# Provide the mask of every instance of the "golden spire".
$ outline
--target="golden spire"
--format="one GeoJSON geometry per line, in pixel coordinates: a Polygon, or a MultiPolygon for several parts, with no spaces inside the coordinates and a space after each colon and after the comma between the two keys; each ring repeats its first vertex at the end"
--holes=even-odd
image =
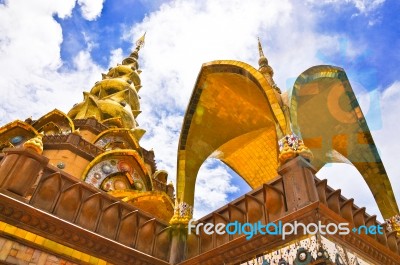
{"type": "MultiPolygon", "coordinates": [[[[136,59],[137,61],[139,57],[138,54],[139,50],[144,46],[145,42],[145,38],[146,32],[136,41],[136,47],[134,51],[130,54],[130,57],[132,57],[136,59]]],[[[139,67],[139,66],[137,62],[136,62],[135,66],[137,70],[139,67]]]]}
{"type": "Polygon", "coordinates": [[[260,40],[259,36],[257,39],[258,39],[258,46],[260,59],[259,60],[259,65],[260,67],[265,66],[269,65],[268,64],[268,61],[263,52],[262,46],[260,40]]]}
{"type": "Polygon", "coordinates": [[[145,38],[146,32],[145,32],[142,37],[139,38],[136,42],[136,50],[138,51],[144,46],[145,42],[145,38]]]}
{"type": "MultiPolygon", "coordinates": [[[[108,73],[102,75],[102,80],[95,83],[90,92],[84,92],[84,101],[76,105],[69,111],[68,116],[73,119],[83,119],[94,116],[100,122],[108,121],[111,119],[119,119],[121,122],[121,128],[133,129],[137,129],[136,117],[140,112],[140,105],[138,92],[141,87],[140,73],[138,59],[138,51],[144,46],[146,33],[136,41],[136,47],[134,51],[118,65],[109,69],[108,73]]],[[[143,130],[137,130],[138,137],[143,135],[143,130]]]]}
{"type": "Polygon", "coordinates": [[[258,45],[259,55],[260,57],[258,61],[259,67],[259,72],[261,72],[266,78],[269,84],[280,94],[281,92],[280,90],[275,83],[272,77],[273,77],[274,72],[271,66],[269,66],[268,61],[264,54],[260,40],[259,36],[258,39],[258,45]]]}
{"type": "Polygon", "coordinates": [[[272,79],[272,77],[274,72],[273,71],[272,66],[271,68],[268,64],[268,61],[264,54],[260,40],[259,36],[258,39],[258,43],[259,55],[260,57],[258,62],[259,64],[259,71],[263,73],[264,74],[269,74],[272,79]]]}

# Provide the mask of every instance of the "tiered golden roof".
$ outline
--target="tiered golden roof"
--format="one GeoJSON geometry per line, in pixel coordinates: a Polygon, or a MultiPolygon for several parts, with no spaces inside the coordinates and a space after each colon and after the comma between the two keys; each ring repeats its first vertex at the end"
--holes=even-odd
{"type": "Polygon", "coordinates": [[[35,121],[30,119],[24,122],[18,121],[0,128],[0,139],[2,147],[26,147],[50,159],[50,163],[69,174],[86,182],[97,188],[102,190],[160,218],[167,222],[173,215],[173,186],[167,183],[167,173],[163,171],[156,171],[155,163],[152,157],[152,151],[145,150],[140,146],[139,142],[145,131],[137,126],[136,117],[141,113],[138,92],[141,87],[140,73],[138,59],[140,50],[144,44],[144,35],[137,41],[135,50],[117,66],[111,67],[107,73],[102,75],[102,80],[95,83],[89,92],[84,92],[83,102],[77,104],[66,114],[56,109],[52,111],[35,121]]]}

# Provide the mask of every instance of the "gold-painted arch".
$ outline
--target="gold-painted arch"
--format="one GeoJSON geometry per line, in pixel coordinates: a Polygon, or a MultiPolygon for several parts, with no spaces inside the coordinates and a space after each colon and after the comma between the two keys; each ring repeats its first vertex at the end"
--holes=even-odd
{"type": "Polygon", "coordinates": [[[342,68],[328,65],[319,65],[304,71],[295,82],[290,101],[290,111],[293,128],[297,134],[301,134],[305,144],[313,152],[314,156],[312,163],[318,170],[328,163],[346,163],[354,165],[367,183],[374,197],[382,216],[386,219],[399,213],[398,207],[391,184],[364,116],[345,72],[342,68]]]}
{"type": "Polygon", "coordinates": [[[242,62],[230,60],[222,60],[203,64],[199,74],[186,112],[180,137],[178,152],[177,185],[177,195],[179,199],[193,205],[196,179],[199,168],[209,156],[216,157],[229,166],[236,172],[253,188],[257,187],[277,176],[278,155],[276,123],[282,132],[286,130],[286,121],[281,107],[273,89],[263,75],[250,65],[242,62]]]}

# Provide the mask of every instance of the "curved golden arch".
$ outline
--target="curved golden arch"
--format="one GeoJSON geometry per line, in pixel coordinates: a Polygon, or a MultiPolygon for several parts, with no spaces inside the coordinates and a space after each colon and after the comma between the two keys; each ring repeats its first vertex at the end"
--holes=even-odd
{"type": "MultiPolygon", "coordinates": [[[[203,65],[197,79],[185,116],[180,137],[178,152],[177,185],[177,198],[193,205],[194,198],[194,187],[198,169],[208,156],[210,152],[206,152],[206,158],[204,152],[201,159],[190,154],[191,149],[186,146],[192,128],[196,126],[196,123],[201,123],[202,116],[207,109],[199,103],[202,97],[208,97],[209,101],[215,102],[218,98],[208,95],[204,96],[203,91],[210,91],[209,87],[213,87],[217,95],[220,91],[215,87],[218,85],[206,83],[209,82],[218,82],[219,88],[223,89],[226,84],[222,82],[227,79],[231,86],[231,91],[237,91],[231,95],[243,93],[248,93],[241,95],[249,98],[254,97],[250,90],[254,89],[261,97],[251,100],[256,100],[263,103],[263,114],[257,113],[253,114],[264,117],[264,122],[269,119],[267,128],[271,128],[274,141],[272,148],[274,162],[277,166],[277,137],[274,124],[278,124],[281,130],[285,131],[286,127],[286,123],[283,112],[280,106],[273,89],[269,84],[263,75],[251,66],[242,62],[230,60],[224,60],[210,62],[203,65]],[[213,74],[221,75],[213,80],[206,79],[213,74]],[[236,83],[234,82],[239,82],[242,87],[236,83]],[[189,166],[192,169],[188,171],[189,166]],[[201,161],[200,165],[197,164],[201,161]]],[[[225,111],[222,107],[216,115],[224,115],[225,111]]],[[[257,130],[267,125],[258,124],[254,128],[257,130]]],[[[243,114],[249,114],[251,110],[243,109],[243,114]]],[[[218,147],[210,151],[212,152],[218,150],[218,147]]],[[[221,143],[223,145],[233,139],[221,143]]],[[[276,173],[276,168],[271,169],[276,173]]],[[[222,162],[227,163],[221,159],[222,162]]]]}
{"type": "Polygon", "coordinates": [[[400,213],[395,199],[391,184],[375,144],[364,116],[345,72],[342,68],[328,65],[313,66],[305,71],[297,78],[292,92],[290,108],[291,118],[294,131],[302,135],[305,143],[314,153],[314,159],[312,163],[318,170],[326,163],[335,162],[351,164],[359,171],[372,193],[382,215],[386,219],[400,213]],[[319,109],[317,116],[309,110],[319,109]]]}
{"type": "Polygon", "coordinates": [[[87,165],[81,176],[81,180],[85,180],[86,177],[90,170],[97,164],[109,158],[111,158],[117,156],[129,156],[134,158],[137,162],[143,172],[145,177],[147,177],[151,186],[150,188],[154,187],[153,186],[152,180],[144,163],[142,160],[141,156],[139,154],[136,150],[125,149],[123,150],[113,150],[107,151],[98,156],[87,165]]]}
{"type": "Polygon", "coordinates": [[[121,128],[113,128],[106,130],[101,133],[94,139],[93,143],[96,144],[96,142],[100,140],[103,137],[109,134],[115,133],[122,136],[124,138],[129,142],[133,143],[134,147],[136,147],[139,151],[140,149],[140,147],[136,138],[131,135],[131,129],[121,128]]]}
{"type": "MultiPolygon", "coordinates": [[[[229,159],[221,157],[221,153],[229,153],[229,149],[233,146],[241,146],[248,145],[242,148],[253,149],[255,150],[260,147],[260,145],[264,144],[270,147],[276,147],[278,140],[274,124],[271,123],[270,126],[261,128],[261,129],[248,133],[243,134],[237,137],[222,145],[217,149],[219,150],[211,155],[210,154],[210,158],[215,158],[219,160],[228,166],[239,176],[243,179],[246,183],[250,187],[254,189],[258,187],[269,180],[265,175],[262,179],[259,175],[257,176],[253,176],[253,179],[249,179],[241,174],[240,162],[239,163],[233,159],[229,159]],[[249,138],[258,139],[251,142],[248,141],[249,138]],[[255,177],[259,177],[256,181],[255,177]]],[[[264,164],[262,160],[264,160],[268,155],[260,156],[260,152],[254,152],[256,155],[249,154],[246,163],[249,166],[255,167],[264,164]]],[[[277,161],[269,161],[271,162],[270,166],[272,171],[275,173],[275,169],[277,169],[278,165],[277,161]],[[275,164],[272,163],[276,162],[275,164]]],[[[276,158],[278,157],[278,147],[269,154],[276,158]]],[[[277,172],[271,176],[275,178],[278,174],[277,172]]],[[[267,175],[265,171],[263,174],[267,175]]]]}
{"type": "MultiPolygon", "coordinates": [[[[300,89],[301,85],[305,83],[311,82],[317,79],[325,77],[332,78],[336,78],[340,80],[348,95],[353,95],[352,99],[357,108],[360,108],[358,102],[355,97],[344,69],[336,66],[326,65],[318,65],[310,68],[305,71],[299,75],[294,84],[292,92],[289,99],[290,105],[291,122],[293,129],[296,134],[301,135],[301,132],[298,124],[297,113],[296,109],[298,105],[297,98],[301,95],[300,89]]],[[[319,88],[315,88],[315,90],[311,89],[305,95],[311,95],[317,93],[318,89],[319,88]]]]}
{"type": "Polygon", "coordinates": [[[69,117],[63,112],[57,109],[55,109],[51,111],[43,116],[33,123],[33,127],[37,126],[39,131],[46,123],[50,122],[48,121],[53,121],[52,118],[55,117],[61,117],[67,120],[67,121],[72,133],[75,129],[74,124],[71,118],[69,117]]]}

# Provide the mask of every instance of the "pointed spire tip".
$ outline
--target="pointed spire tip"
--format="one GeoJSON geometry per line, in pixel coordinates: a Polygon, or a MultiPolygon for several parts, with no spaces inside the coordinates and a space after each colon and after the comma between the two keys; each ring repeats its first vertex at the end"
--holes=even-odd
{"type": "Polygon", "coordinates": [[[261,38],[257,37],[258,41],[259,56],[261,57],[265,57],[263,51],[260,39],[261,38]]]}
{"type": "Polygon", "coordinates": [[[136,49],[139,50],[144,46],[145,42],[145,38],[146,32],[136,41],[136,49]]]}

